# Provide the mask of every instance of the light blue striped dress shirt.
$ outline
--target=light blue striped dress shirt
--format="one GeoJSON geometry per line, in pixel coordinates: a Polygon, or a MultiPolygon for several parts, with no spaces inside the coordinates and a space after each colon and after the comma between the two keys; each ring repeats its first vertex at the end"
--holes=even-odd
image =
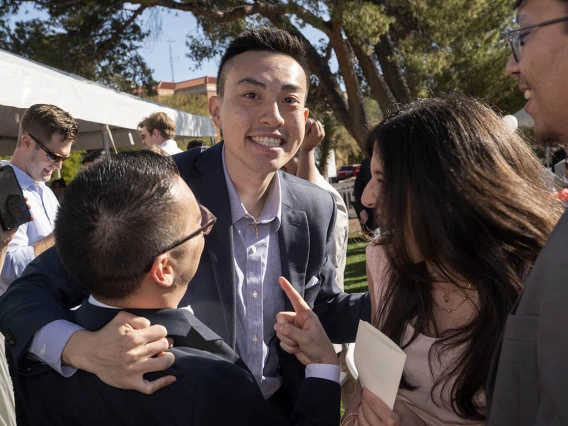
{"type": "Polygon", "coordinates": [[[282,383],[282,378],[277,375],[278,363],[277,347],[278,343],[273,327],[276,321],[277,313],[284,310],[284,294],[277,282],[282,273],[281,269],[278,233],[281,222],[281,202],[279,177],[276,173],[269,187],[268,197],[257,225],[242,203],[226,169],[223,149],[223,166],[231,206],[236,297],[236,351],[249,367],[261,389],[266,399],[276,392],[282,383]],[[258,240],[256,231],[258,226],[258,240]]]}

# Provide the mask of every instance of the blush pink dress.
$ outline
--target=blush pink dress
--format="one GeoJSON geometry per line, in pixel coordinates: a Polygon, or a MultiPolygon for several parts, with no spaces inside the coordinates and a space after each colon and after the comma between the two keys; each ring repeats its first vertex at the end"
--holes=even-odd
{"type": "MultiPolygon", "coordinates": [[[[408,390],[400,389],[396,400],[403,403],[418,416],[429,426],[463,425],[480,426],[486,423],[468,420],[464,420],[455,413],[448,402],[453,381],[447,384],[445,391],[442,391],[442,387],[438,387],[432,392],[434,382],[433,378],[460,353],[456,351],[446,353],[446,358],[442,358],[440,363],[437,362],[437,357],[433,357],[432,368],[429,363],[428,353],[437,339],[419,334],[413,343],[405,349],[407,357],[404,369],[404,375],[413,386],[417,386],[416,390],[408,390]]],[[[366,253],[367,267],[374,285],[374,295],[378,305],[385,280],[385,270],[387,262],[383,247],[375,245],[368,245],[366,253]]],[[[406,331],[405,341],[411,337],[414,332],[413,327],[409,324],[406,331]]],[[[478,401],[484,404],[484,395],[478,395],[478,401]]]]}

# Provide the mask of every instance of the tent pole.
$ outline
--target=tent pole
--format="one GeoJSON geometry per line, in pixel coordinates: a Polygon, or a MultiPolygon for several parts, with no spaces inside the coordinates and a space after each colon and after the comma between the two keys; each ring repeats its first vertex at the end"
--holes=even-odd
{"type": "Polygon", "coordinates": [[[110,156],[110,152],[109,141],[108,135],[105,130],[105,125],[102,125],[101,123],[101,131],[103,139],[103,148],[106,154],[110,156]]]}

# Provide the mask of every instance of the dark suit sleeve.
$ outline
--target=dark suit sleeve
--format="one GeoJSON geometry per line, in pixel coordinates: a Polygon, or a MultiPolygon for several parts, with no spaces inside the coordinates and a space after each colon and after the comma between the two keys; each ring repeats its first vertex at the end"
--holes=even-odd
{"type": "Polygon", "coordinates": [[[333,202],[333,213],[327,229],[326,242],[326,251],[324,264],[319,274],[321,286],[314,305],[314,311],[320,319],[331,341],[335,343],[350,343],[355,341],[359,319],[370,322],[371,316],[371,307],[369,294],[348,294],[340,290],[336,283],[335,276],[335,270],[331,260],[330,254],[335,243],[334,238],[334,230],[336,215],[336,208],[333,202]]]}
{"type": "Polygon", "coordinates": [[[43,253],[28,265],[22,276],[9,286],[8,290],[0,299],[0,330],[6,338],[6,347],[11,350],[19,368],[34,335],[42,326],[59,319],[73,321],[69,309],[79,304],[89,293],[66,271],[58,256],[54,247],[43,253]]]}
{"type": "Polygon", "coordinates": [[[195,407],[201,407],[196,411],[194,424],[219,424],[220,417],[228,417],[232,426],[248,426],[252,425],[267,426],[337,426],[339,422],[340,386],[336,383],[328,380],[312,378],[306,379],[302,387],[297,403],[290,420],[283,417],[265,400],[258,386],[251,375],[229,363],[219,363],[214,367],[215,371],[204,375],[204,379],[199,387],[200,391],[196,393],[195,407]]]}

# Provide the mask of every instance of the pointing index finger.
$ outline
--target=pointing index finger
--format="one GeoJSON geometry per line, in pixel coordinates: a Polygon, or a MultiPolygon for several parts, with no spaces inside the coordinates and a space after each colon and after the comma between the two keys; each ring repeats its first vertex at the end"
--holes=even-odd
{"type": "Polygon", "coordinates": [[[293,287],[289,281],[283,277],[279,277],[279,283],[281,287],[286,294],[290,301],[295,311],[296,312],[311,311],[310,307],[300,295],[293,287]]]}

